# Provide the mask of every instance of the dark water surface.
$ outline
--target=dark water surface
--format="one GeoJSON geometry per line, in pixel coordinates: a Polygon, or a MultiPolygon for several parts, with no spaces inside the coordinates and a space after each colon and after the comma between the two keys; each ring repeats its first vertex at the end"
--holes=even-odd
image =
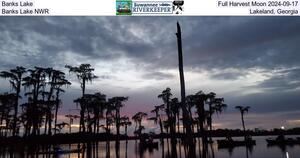
{"type": "MultiPolygon", "coordinates": [[[[134,140],[124,141],[120,141],[119,147],[114,141],[108,142],[102,142],[87,144],[83,145],[85,146],[84,150],[79,150],[81,151],[76,153],[76,151],[78,148],[78,144],[70,144],[58,145],[62,149],[61,154],[53,154],[53,146],[44,147],[40,147],[32,149],[26,148],[20,151],[12,151],[9,149],[1,149],[1,153],[0,157],[33,157],[48,158],[52,157],[69,158],[75,158],[82,157],[86,158],[90,157],[109,158],[155,158],[186,158],[186,152],[185,147],[178,140],[175,147],[171,145],[170,140],[164,139],[164,143],[161,143],[160,140],[154,140],[159,142],[158,147],[159,148],[147,149],[142,150],[139,146],[139,141],[134,140]],[[71,150],[75,153],[67,153],[65,153],[71,150]],[[115,149],[119,148],[119,150],[115,149]]],[[[265,139],[269,137],[261,136],[252,138],[256,140],[256,145],[251,149],[244,147],[236,147],[232,149],[219,149],[216,141],[213,143],[208,145],[208,150],[204,153],[201,142],[201,139],[197,139],[196,146],[196,157],[199,158],[300,158],[300,145],[288,146],[274,146],[268,147],[265,139]]],[[[221,138],[214,138],[214,140],[223,139],[221,138]]],[[[236,140],[243,138],[234,138],[236,140]]]]}

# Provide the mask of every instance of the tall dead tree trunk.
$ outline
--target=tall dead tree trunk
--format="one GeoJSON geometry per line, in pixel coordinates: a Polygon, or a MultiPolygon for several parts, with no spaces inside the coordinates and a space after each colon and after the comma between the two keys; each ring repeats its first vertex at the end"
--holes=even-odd
{"type": "Polygon", "coordinates": [[[186,106],[185,89],[184,73],[183,68],[183,61],[182,48],[181,29],[179,24],[177,21],[177,31],[176,35],[177,37],[178,51],[179,69],[180,80],[181,90],[181,106],[183,114],[183,123],[185,130],[186,128],[187,141],[190,144],[189,149],[189,155],[191,156],[193,153],[193,138],[191,126],[191,116],[189,116],[189,113],[186,106]]]}

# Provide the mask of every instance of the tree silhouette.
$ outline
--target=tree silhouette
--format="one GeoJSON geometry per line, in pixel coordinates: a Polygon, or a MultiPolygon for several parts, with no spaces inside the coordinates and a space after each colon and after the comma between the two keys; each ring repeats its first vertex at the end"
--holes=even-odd
{"type": "Polygon", "coordinates": [[[137,133],[137,134],[141,132],[144,128],[145,127],[141,125],[142,119],[146,117],[147,115],[147,113],[143,112],[138,112],[133,116],[132,117],[132,121],[133,119],[136,125],[135,126],[135,133],[137,133]]]}
{"type": "Polygon", "coordinates": [[[23,84],[22,84],[25,88],[26,89],[30,89],[29,91],[24,94],[28,97],[28,103],[23,105],[27,106],[26,110],[28,110],[27,113],[27,122],[29,125],[27,130],[31,132],[30,128],[32,127],[32,135],[37,135],[39,132],[39,128],[42,120],[43,114],[45,114],[44,104],[44,100],[40,99],[39,96],[44,93],[43,89],[46,84],[46,77],[45,68],[37,67],[33,68],[35,69],[30,69],[28,70],[29,74],[29,76],[24,77],[23,80],[23,84]]]}
{"type": "MultiPolygon", "coordinates": [[[[56,92],[55,99],[56,97],[55,102],[56,106],[55,107],[55,113],[54,117],[55,117],[54,123],[56,126],[57,123],[58,111],[61,101],[59,97],[60,97],[60,93],[65,92],[62,88],[58,87],[54,89],[56,89],[56,92]]],[[[62,82],[62,85],[63,83],[67,84],[70,82],[65,81],[67,82],[62,82]]],[[[51,124],[50,122],[49,125],[51,124]]]]}
{"type": "Polygon", "coordinates": [[[51,135],[52,125],[52,117],[55,116],[55,126],[57,123],[57,115],[60,102],[60,98],[59,97],[60,93],[65,91],[61,87],[65,85],[70,85],[71,83],[65,79],[65,74],[61,71],[50,68],[34,67],[34,69],[28,69],[29,75],[23,78],[23,82],[22,84],[25,88],[26,92],[25,94],[28,98],[28,102],[22,105],[23,109],[23,116],[22,114],[23,123],[26,123],[24,135],[28,135],[32,130],[32,135],[36,135],[40,133],[40,128],[44,122],[45,127],[44,129],[46,133],[48,127],[48,134],[51,135]],[[56,114],[52,115],[52,110],[55,109],[55,113],[56,114]]]}
{"type": "Polygon", "coordinates": [[[69,118],[69,133],[72,133],[71,128],[74,121],[75,120],[81,117],[77,115],[73,115],[69,114],[64,116],[68,118],[69,118]]]}
{"type": "MultiPolygon", "coordinates": [[[[195,106],[196,105],[195,98],[196,100],[195,95],[189,95],[187,96],[186,97],[186,102],[188,114],[192,117],[191,120],[192,118],[191,122],[192,121],[195,119],[191,116],[193,116],[192,111],[192,110],[195,106]]],[[[198,119],[197,117],[198,122],[200,122],[200,118],[199,115],[202,115],[197,113],[198,111],[195,112],[198,114],[198,119]]],[[[192,122],[191,127],[192,131],[194,129],[194,125],[192,122]]],[[[185,125],[184,128],[185,130],[185,125]]]]}
{"type": "MultiPolygon", "coordinates": [[[[92,68],[90,64],[81,64],[81,65],[77,67],[77,66],[74,67],[69,65],[64,66],[69,69],[69,72],[74,73],[75,73],[80,83],[80,84],[82,91],[82,98],[85,94],[86,88],[86,82],[93,82],[91,81],[97,78],[99,78],[93,73],[94,69],[95,68],[92,68]]],[[[81,133],[81,128],[83,132],[85,132],[85,128],[84,117],[85,110],[86,110],[84,105],[79,105],[81,106],[80,117],[80,126],[79,130],[81,133]]]]}
{"type": "MultiPolygon", "coordinates": [[[[46,70],[48,74],[50,80],[48,84],[50,85],[50,88],[48,98],[48,102],[50,101],[51,104],[52,100],[51,98],[55,98],[54,102],[55,104],[55,113],[54,117],[55,117],[54,123],[56,126],[57,122],[57,119],[58,111],[60,103],[60,94],[65,92],[62,88],[62,86],[71,85],[71,84],[65,77],[65,73],[62,72],[51,68],[46,70]],[[53,94],[54,92],[55,94],[55,95],[53,94]]],[[[48,123],[49,129],[48,134],[51,135],[51,126],[52,122],[51,115],[51,107],[48,107],[48,113],[47,117],[48,119],[48,123]]],[[[56,134],[56,131],[55,132],[56,134]]]]}
{"type": "MultiPolygon", "coordinates": [[[[212,117],[214,113],[218,113],[217,114],[222,112],[227,106],[227,105],[222,102],[224,102],[224,98],[216,98],[216,94],[213,92],[211,92],[205,96],[207,96],[207,102],[209,106],[207,121],[209,128],[210,134],[212,131],[212,117]]],[[[211,136],[210,135],[210,140],[212,140],[211,136]]]]}
{"type": "Polygon", "coordinates": [[[83,121],[84,126],[86,123],[84,122],[87,122],[87,126],[88,132],[92,132],[92,127],[91,120],[92,122],[90,115],[90,111],[91,113],[94,105],[93,98],[94,97],[93,94],[84,94],[83,96],[73,101],[76,103],[76,104],[81,106],[81,109],[86,109],[83,111],[86,111],[82,114],[84,117],[83,119],[84,123],[83,121]],[[87,116],[84,114],[87,113],[87,116]]]}
{"type": "MultiPolygon", "coordinates": [[[[211,93],[207,94],[207,102],[209,106],[207,121],[209,127],[210,133],[212,130],[212,116],[214,112],[214,107],[213,107],[215,100],[215,96],[217,95],[213,92],[209,92],[211,93]]],[[[211,137],[210,138],[211,140],[211,137]]]]}
{"type": "Polygon", "coordinates": [[[112,111],[113,113],[114,107],[111,105],[113,104],[107,103],[105,105],[106,113],[105,111],[106,124],[105,129],[108,135],[110,132],[110,127],[113,123],[114,121],[112,111]]]}
{"type": "Polygon", "coordinates": [[[191,106],[195,106],[198,116],[200,127],[201,134],[205,137],[206,137],[205,132],[204,126],[206,118],[205,111],[205,103],[207,99],[207,95],[201,91],[200,91],[195,94],[196,95],[191,95],[187,96],[187,103],[191,105],[191,106]]]}
{"type": "Polygon", "coordinates": [[[152,111],[151,109],[151,113],[155,113],[155,117],[151,120],[154,120],[154,123],[157,124],[157,120],[158,120],[160,129],[160,132],[163,133],[163,125],[161,116],[159,112],[164,109],[164,104],[163,104],[159,106],[155,106],[155,107],[152,111]]]}
{"type": "Polygon", "coordinates": [[[169,125],[170,129],[170,133],[173,134],[175,133],[175,128],[172,123],[171,124],[173,118],[170,105],[172,93],[171,94],[171,90],[168,86],[166,89],[162,91],[162,93],[158,95],[158,98],[161,98],[163,100],[165,108],[165,110],[167,117],[167,121],[170,123],[168,123],[170,126],[169,125]]]}
{"type": "Polygon", "coordinates": [[[121,102],[127,101],[128,99],[128,97],[114,97],[108,100],[108,101],[111,105],[111,106],[114,110],[115,112],[114,116],[116,117],[114,118],[116,127],[117,135],[118,137],[120,134],[120,117],[121,119],[120,113],[120,109],[125,105],[121,102]]]}
{"type": "MultiPolygon", "coordinates": [[[[180,80],[181,96],[181,104],[183,119],[183,124],[185,128],[187,135],[187,142],[192,142],[192,126],[191,128],[192,122],[192,117],[189,113],[186,107],[186,103],[185,84],[184,75],[183,64],[182,45],[181,32],[181,28],[179,23],[177,21],[177,33],[176,33],[178,49],[178,64],[180,80]]],[[[189,152],[189,156],[193,151],[192,147],[191,145],[188,154],[189,152]]]]}
{"type": "Polygon", "coordinates": [[[128,126],[131,126],[132,124],[132,122],[128,119],[130,118],[126,116],[122,116],[120,119],[120,124],[122,127],[123,125],[125,129],[124,129],[126,137],[127,135],[127,130],[128,126]]]}
{"type": "Polygon", "coordinates": [[[239,110],[241,114],[241,117],[243,129],[245,141],[246,141],[246,132],[244,120],[244,115],[246,112],[247,114],[250,108],[249,106],[244,106],[246,107],[240,106],[236,106],[235,108],[239,110]]]}
{"type": "Polygon", "coordinates": [[[94,114],[93,123],[94,121],[94,133],[99,133],[100,121],[101,118],[103,118],[103,114],[106,107],[107,102],[106,101],[106,95],[99,92],[97,93],[95,93],[94,96],[95,97],[94,102],[93,110],[94,114]]]}
{"type": "Polygon", "coordinates": [[[180,131],[179,127],[181,126],[179,126],[180,122],[180,112],[181,104],[178,100],[178,98],[175,98],[171,99],[171,108],[172,116],[172,120],[171,122],[173,127],[175,128],[176,124],[176,119],[177,121],[177,130],[178,134],[180,131]]]}
{"type": "Polygon", "coordinates": [[[26,73],[26,69],[23,67],[18,66],[14,69],[9,70],[11,71],[4,71],[0,72],[0,77],[5,78],[9,78],[9,81],[13,90],[15,91],[16,95],[14,109],[13,126],[13,136],[14,136],[18,133],[17,128],[18,111],[19,101],[21,89],[21,85],[23,74],[26,73]]]}
{"type": "Polygon", "coordinates": [[[98,92],[94,94],[86,94],[82,97],[75,100],[73,101],[76,103],[81,105],[82,108],[83,106],[85,110],[86,108],[87,115],[86,119],[87,123],[88,132],[92,132],[97,133],[99,132],[100,123],[100,119],[102,119],[105,108],[107,108],[108,104],[106,101],[106,95],[103,94],[99,92],[98,92]],[[93,115],[93,118],[90,116],[93,115]],[[92,128],[93,126],[93,130],[92,128]]]}
{"type": "Polygon", "coordinates": [[[5,94],[0,94],[0,134],[2,134],[2,130],[5,130],[5,136],[7,135],[7,131],[12,129],[14,127],[12,121],[13,120],[12,117],[11,112],[13,111],[15,103],[16,94],[14,93],[3,93],[5,94]],[[4,124],[5,121],[5,126],[3,126],[4,124]]]}
{"type": "Polygon", "coordinates": [[[143,133],[142,132],[145,128],[145,127],[141,125],[142,126],[139,126],[137,130],[134,131],[134,134],[138,136],[139,136],[143,133]]]}

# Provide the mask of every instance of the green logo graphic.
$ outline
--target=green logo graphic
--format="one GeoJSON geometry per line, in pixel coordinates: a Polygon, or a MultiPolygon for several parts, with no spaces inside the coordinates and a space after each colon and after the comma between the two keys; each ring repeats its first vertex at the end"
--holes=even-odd
{"type": "Polygon", "coordinates": [[[131,15],[132,13],[132,0],[116,0],[116,15],[131,15]]]}

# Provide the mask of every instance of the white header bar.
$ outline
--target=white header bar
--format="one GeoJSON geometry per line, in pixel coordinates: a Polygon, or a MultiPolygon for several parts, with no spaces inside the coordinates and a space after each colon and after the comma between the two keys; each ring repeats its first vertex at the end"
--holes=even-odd
{"type": "Polygon", "coordinates": [[[179,16],[183,15],[194,16],[300,16],[300,0],[224,0],[187,0],[183,1],[161,0],[1,0],[0,8],[1,10],[0,15],[5,16],[114,16],[118,15],[137,16],[179,16]]]}

